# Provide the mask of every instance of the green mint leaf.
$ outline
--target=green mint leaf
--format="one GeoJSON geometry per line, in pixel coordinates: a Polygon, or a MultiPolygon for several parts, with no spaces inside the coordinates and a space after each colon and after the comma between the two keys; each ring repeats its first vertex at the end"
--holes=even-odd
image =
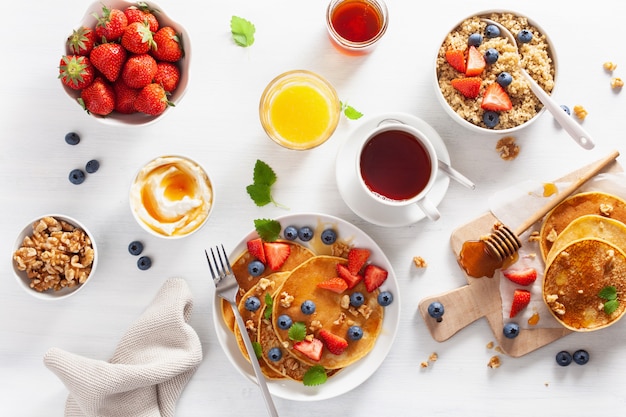
{"type": "Polygon", "coordinates": [[[617,298],[617,291],[616,287],[612,286],[606,286],[599,292],[598,296],[603,299],[608,300],[616,300],[617,298]]]}
{"type": "Polygon", "coordinates": [[[261,207],[266,205],[272,202],[270,186],[263,184],[250,184],[245,188],[248,194],[257,206],[261,207]]]}
{"type": "Polygon", "coordinates": [[[263,317],[268,320],[271,319],[272,315],[273,307],[273,300],[270,294],[266,293],[264,302],[265,301],[266,306],[265,308],[263,317]]]}
{"type": "Polygon", "coordinates": [[[273,185],[276,181],[277,177],[273,169],[266,163],[260,160],[257,160],[254,167],[253,176],[253,180],[254,184],[263,184],[269,186],[273,185]]]}
{"type": "Polygon", "coordinates": [[[259,236],[263,240],[267,242],[272,242],[277,240],[280,236],[281,226],[279,222],[275,220],[267,219],[255,219],[254,222],[255,228],[259,236]]]}
{"type": "Polygon", "coordinates": [[[237,16],[232,16],[230,24],[232,36],[236,44],[240,46],[245,47],[251,46],[254,42],[255,27],[252,23],[245,19],[237,16]]]}
{"type": "Polygon", "coordinates": [[[362,117],[364,115],[363,114],[351,106],[346,103],[341,103],[341,107],[344,114],[348,119],[352,120],[356,120],[362,117]]]}
{"type": "Polygon", "coordinates": [[[256,342],[252,342],[253,347],[254,349],[255,355],[257,358],[261,358],[262,356],[262,347],[260,343],[255,341],[256,342]]]}
{"type": "Polygon", "coordinates": [[[304,323],[300,322],[295,322],[290,328],[288,332],[288,335],[291,340],[296,341],[301,341],[305,339],[306,335],[306,327],[304,323]]]}
{"type": "Polygon", "coordinates": [[[610,300],[604,303],[604,312],[608,315],[609,315],[616,311],[619,306],[619,301],[617,299],[611,300],[610,300]]]}
{"type": "Polygon", "coordinates": [[[309,368],[303,377],[303,384],[306,386],[314,386],[323,384],[327,381],[327,377],[326,370],[320,365],[316,365],[309,368]]]}

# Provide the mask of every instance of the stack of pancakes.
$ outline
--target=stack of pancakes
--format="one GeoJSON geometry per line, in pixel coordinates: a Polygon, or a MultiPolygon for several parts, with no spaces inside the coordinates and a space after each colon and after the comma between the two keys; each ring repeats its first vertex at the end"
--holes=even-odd
{"type": "MultiPolygon", "coordinates": [[[[258,359],[261,368],[268,379],[287,379],[302,381],[305,374],[312,366],[322,366],[329,376],[360,359],[371,351],[382,328],[384,308],[379,305],[377,299],[379,291],[367,292],[363,282],[341,294],[317,287],[318,283],[337,276],[337,264],[347,264],[347,258],[327,255],[317,255],[306,247],[290,241],[291,251],[286,263],[277,271],[266,270],[260,277],[251,277],[246,269],[248,264],[253,258],[246,250],[232,266],[240,286],[239,310],[246,324],[246,329],[253,343],[257,342],[262,352],[258,359]],[[333,354],[324,347],[320,361],[314,361],[293,348],[294,341],[290,340],[288,332],[277,325],[277,318],[285,313],[295,322],[305,323],[307,335],[314,336],[323,328],[345,338],[348,328],[353,325],[359,325],[363,331],[363,337],[357,341],[348,340],[348,348],[340,355],[333,354]],[[345,305],[345,297],[357,290],[365,296],[367,316],[345,305]],[[257,297],[262,306],[252,313],[245,308],[245,301],[252,296],[257,297]],[[314,301],[316,308],[314,314],[306,315],[299,309],[304,300],[314,301]],[[282,357],[275,361],[269,359],[268,355],[271,348],[281,348],[282,357]],[[271,299],[271,306],[267,305],[268,298],[271,299]],[[271,312],[265,312],[271,307],[271,312]]],[[[225,322],[234,334],[243,355],[249,360],[246,349],[234,319],[232,311],[227,303],[222,303],[222,310],[225,322]]]]}
{"type": "Polygon", "coordinates": [[[569,197],[552,210],[544,219],[540,233],[540,247],[545,266],[543,285],[543,297],[553,316],[568,329],[576,331],[590,331],[604,328],[617,321],[626,311],[626,288],[626,202],[616,196],[600,192],[584,192],[569,197]],[[616,289],[618,305],[614,311],[604,309],[608,300],[599,296],[600,292],[609,287],[616,289]]]}

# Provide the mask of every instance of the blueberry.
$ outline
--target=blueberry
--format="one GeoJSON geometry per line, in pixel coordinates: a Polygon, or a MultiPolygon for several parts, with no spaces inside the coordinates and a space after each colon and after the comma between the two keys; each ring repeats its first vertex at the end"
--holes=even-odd
{"type": "Polygon", "coordinates": [[[248,265],[248,273],[254,277],[257,277],[261,275],[264,271],[265,270],[265,266],[263,263],[258,260],[252,260],[248,265]]]}
{"type": "Polygon", "coordinates": [[[569,107],[566,105],[561,105],[560,107],[569,115],[571,115],[571,111],[569,107]]]}
{"type": "Polygon", "coordinates": [[[283,330],[288,330],[292,325],[292,320],[290,316],[283,314],[278,317],[277,322],[278,327],[283,330]]]}
{"type": "Polygon", "coordinates": [[[347,334],[350,340],[360,340],[363,336],[363,331],[361,327],[356,325],[353,325],[348,329],[347,334]]]}
{"type": "Polygon", "coordinates": [[[468,45],[473,46],[478,46],[482,43],[483,39],[483,37],[481,34],[477,33],[474,33],[470,35],[468,39],[468,45]]]}
{"type": "Polygon", "coordinates": [[[432,302],[428,307],[428,313],[431,317],[436,319],[439,323],[441,321],[445,311],[444,306],[439,302],[432,302]]]}
{"type": "Polygon", "coordinates": [[[299,239],[306,242],[306,241],[310,241],[313,237],[314,233],[312,228],[307,226],[304,226],[298,230],[298,235],[299,239]]]}
{"type": "Polygon", "coordinates": [[[139,258],[137,262],[137,265],[140,270],[146,270],[150,268],[152,264],[151,258],[147,256],[143,256],[139,258]]]}
{"type": "Polygon", "coordinates": [[[287,226],[284,230],[283,234],[285,239],[293,241],[294,240],[298,237],[298,229],[294,226],[287,226]]]}
{"type": "Polygon", "coordinates": [[[377,300],[379,304],[380,305],[384,307],[388,306],[389,305],[393,302],[393,294],[388,291],[383,291],[378,294],[377,300]]]}
{"type": "Polygon", "coordinates": [[[519,325],[516,323],[506,323],[503,328],[503,333],[506,338],[512,339],[518,336],[520,331],[519,325]]]}
{"type": "Polygon", "coordinates": [[[485,60],[487,64],[493,64],[498,61],[499,56],[499,52],[494,48],[488,48],[484,55],[485,60]]]}
{"type": "Polygon", "coordinates": [[[350,304],[354,307],[358,308],[359,307],[364,304],[365,299],[362,293],[360,292],[355,292],[350,295],[350,304]]]}
{"type": "Polygon", "coordinates": [[[485,31],[485,36],[488,38],[494,38],[500,36],[500,31],[499,27],[493,24],[490,24],[486,26],[485,31]]]}
{"type": "Polygon", "coordinates": [[[259,299],[255,296],[250,296],[245,300],[245,304],[244,305],[246,310],[253,312],[258,310],[260,308],[261,304],[259,299]]]}
{"type": "Polygon", "coordinates": [[[305,300],[301,305],[301,310],[303,314],[309,315],[314,313],[316,308],[315,304],[313,301],[309,300],[305,300]]]}
{"type": "Polygon", "coordinates": [[[569,352],[565,351],[561,351],[557,353],[556,357],[556,361],[558,365],[563,366],[568,366],[572,361],[572,356],[569,352]]]}
{"type": "Polygon", "coordinates": [[[510,73],[506,72],[501,72],[497,77],[496,79],[497,83],[501,85],[502,87],[506,87],[512,83],[512,77],[510,73]]]}
{"type": "Polygon", "coordinates": [[[575,351],[572,356],[573,360],[576,364],[583,365],[585,365],[589,360],[589,353],[585,350],[582,349],[575,351]]]}
{"type": "Polygon", "coordinates": [[[86,164],[85,169],[87,173],[95,173],[99,168],[99,162],[96,160],[95,159],[88,161],[86,164]]]}
{"type": "Polygon", "coordinates": [[[483,115],[483,121],[488,128],[492,128],[498,125],[499,121],[499,115],[497,112],[491,111],[485,111],[483,115]]]}
{"type": "Polygon", "coordinates": [[[268,359],[273,362],[275,362],[279,361],[282,357],[282,352],[279,347],[274,347],[269,350],[268,355],[268,359]]]}
{"type": "Polygon", "coordinates": [[[144,247],[143,246],[142,242],[138,241],[134,241],[129,244],[128,249],[128,250],[130,254],[136,256],[142,253],[144,247]]]}
{"type": "Polygon", "coordinates": [[[517,40],[521,43],[528,43],[532,40],[533,36],[532,32],[526,29],[522,29],[524,30],[519,31],[517,35],[517,40]]]}
{"type": "Polygon", "coordinates": [[[85,179],[85,172],[79,169],[75,169],[70,172],[69,177],[70,182],[77,185],[83,183],[85,179]]]}
{"type": "Polygon", "coordinates": [[[67,144],[72,145],[77,145],[80,141],[80,137],[77,133],[73,132],[70,132],[65,135],[65,140],[67,144]]]}
{"type": "Polygon", "coordinates": [[[321,239],[324,244],[330,245],[334,243],[337,239],[337,234],[335,230],[333,229],[326,229],[322,232],[321,237],[321,239]]]}

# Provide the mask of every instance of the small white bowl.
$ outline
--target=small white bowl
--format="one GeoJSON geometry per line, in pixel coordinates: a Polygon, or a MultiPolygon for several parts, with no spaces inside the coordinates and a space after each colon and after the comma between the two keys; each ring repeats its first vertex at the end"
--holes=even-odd
{"type": "MultiPolygon", "coordinates": [[[[518,17],[526,18],[529,25],[535,28],[544,36],[548,46],[548,51],[549,55],[552,60],[552,66],[554,70],[554,86],[550,94],[554,94],[557,78],[557,59],[554,46],[544,30],[532,20],[525,16],[519,13],[507,10],[488,10],[476,13],[464,18],[451,28],[445,35],[439,44],[435,58],[433,73],[433,83],[437,97],[441,105],[446,112],[455,122],[476,133],[484,134],[489,136],[510,134],[530,125],[540,117],[546,110],[545,106],[538,111],[533,117],[520,124],[513,127],[502,129],[484,127],[467,120],[460,115],[453,109],[444,96],[441,90],[439,80],[439,67],[438,65],[440,50],[449,34],[457,29],[465,21],[475,16],[488,18],[494,13],[509,13],[518,17]]],[[[485,87],[484,82],[481,88],[481,95],[475,100],[480,100],[485,87]]],[[[485,72],[490,68],[488,63],[485,72]]],[[[459,77],[464,76],[459,72],[459,77]]],[[[484,40],[486,38],[483,33],[484,40]]]]}
{"type": "Polygon", "coordinates": [[[77,293],[88,284],[92,280],[98,264],[98,252],[95,239],[88,229],[79,221],[69,216],[57,214],[47,214],[38,217],[29,222],[22,230],[16,239],[11,256],[14,274],[19,285],[28,293],[36,298],[44,300],[58,300],[67,298],[77,293]],[[60,221],[64,221],[84,231],[90,239],[94,254],[90,272],[86,281],[73,287],[66,287],[59,290],[55,290],[51,289],[46,291],[40,292],[30,287],[31,280],[27,275],[26,271],[18,269],[16,262],[13,258],[14,253],[21,247],[25,237],[33,235],[33,226],[36,222],[46,217],[53,217],[60,221]]]}
{"type": "MultiPolygon", "coordinates": [[[[191,44],[189,36],[184,27],[170,18],[160,6],[153,2],[146,2],[150,8],[159,11],[155,15],[159,23],[159,27],[170,26],[174,28],[179,35],[180,33],[184,52],[183,58],[177,62],[180,70],[180,79],[177,88],[168,96],[168,100],[175,105],[180,102],[186,91],[189,80],[189,72],[191,57],[191,44]]],[[[157,116],[151,116],[143,113],[123,114],[115,111],[105,117],[92,114],[88,115],[107,125],[124,127],[127,126],[144,126],[155,122],[170,111],[176,111],[176,107],[168,106],[164,112],[157,116]]],[[[135,5],[137,3],[124,0],[108,0],[104,2],[98,1],[91,4],[87,9],[82,19],[76,27],[84,26],[93,28],[97,22],[93,14],[101,15],[103,4],[108,7],[123,10],[129,6],[135,5]]],[[[79,105],[76,100],[80,97],[80,91],[74,90],[66,86],[61,82],[62,86],[70,99],[79,105]]],[[[64,42],[63,54],[70,54],[69,49],[64,42]]],[[[75,28],[68,27],[68,35],[75,28]]]]}

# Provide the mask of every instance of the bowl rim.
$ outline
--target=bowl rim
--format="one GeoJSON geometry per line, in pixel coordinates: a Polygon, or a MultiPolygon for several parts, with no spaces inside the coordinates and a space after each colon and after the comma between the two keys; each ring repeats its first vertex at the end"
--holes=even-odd
{"type": "Polygon", "coordinates": [[[80,221],[75,218],[65,214],[55,213],[47,213],[32,218],[24,227],[22,227],[15,240],[11,254],[11,262],[15,278],[19,286],[32,296],[38,299],[55,301],[67,298],[77,293],[93,280],[98,264],[98,251],[96,241],[91,231],[80,221]],[[83,230],[91,240],[91,244],[94,252],[94,257],[88,279],[83,283],[71,288],[66,288],[56,291],[50,290],[43,292],[37,291],[29,287],[29,279],[26,275],[25,271],[21,271],[17,269],[13,256],[16,250],[21,246],[25,236],[32,234],[32,224],[46,217],[53,217],[57,219],[65,221],[83,230]]]}
{"type": "Polygon", "coordinates": [[[541,34],[545,37],[549,47],[549,52],[554,70],[554,87],[550,94],[553,95],[557,89],[558,73],[558,60],[555,48],[551,39],[541,25],[537,24],[535,20],[522,13],[509,9],[494,8],[482,10],[468,15],[455,23],[451,28],[447,30],[441,40],[437,45],[434,62],[434,85],[438,99],[447,114],[458,124],[475,132],[490,135],[505,135],[514,133],[529,126],[541,117],[546,110],[544,105],[532,118],[521,124],[507,129],[489,129],[474,124],[459,116],[452,108],[443,95],[439,86],[438,67],[437,62],[440,50],[442,45],[449,33],[457,28],[463,22],[473,17],[487,16],[494,13],[507,13],[527,19],[529,24],[539,30],[541,34]]]}

